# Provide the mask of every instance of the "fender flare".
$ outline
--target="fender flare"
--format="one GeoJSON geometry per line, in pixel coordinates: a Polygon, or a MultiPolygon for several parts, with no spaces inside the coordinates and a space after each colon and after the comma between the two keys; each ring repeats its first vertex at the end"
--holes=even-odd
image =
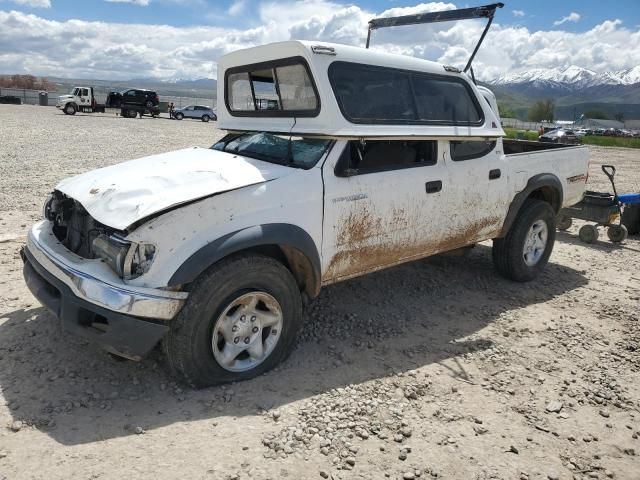
{"type": "Polygon", "coordinates": [[[542,173],[534,176],[529,179],[526,187],[515,195],[511,203],[504,223],[502,229],[498,238],[502,238],[506,235],[514,221],[521,207],[534,191],[543,188],[550,188],[553,193],[552,198],[548,200],[557,215],[563,203],[563,189],[562,184],[556,175],[549,173],[542,173]]]}
{"type": "Polygon", "coordinates": [[[239,230],[223,236],[205,245],[191,255],[173,274],[168,282],[169,286],[191,283],[209,267],[223,258],[235,253],[257,247],[274,245],[280,247],[290,263],[298,264],[301,260],[309,263],[311,278],[305,278],[305,290],[314,298],[319,292],[321,281],[321,270],[320,257],[315,243],[309,234],[297,225],[275,223],[254,226],[239,230]],[[301,253],[303,258],[292,254],[292,249],[301,253]]]}

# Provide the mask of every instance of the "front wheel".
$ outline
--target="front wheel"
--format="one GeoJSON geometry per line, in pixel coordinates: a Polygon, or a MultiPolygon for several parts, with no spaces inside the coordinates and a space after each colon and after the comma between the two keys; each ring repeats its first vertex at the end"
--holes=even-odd
{"type": "Polygon", "coordinates": [[[493,241],[492,257],[495,268],[501,275],[514,281],[523,282],[533,280],[539,275],[546,265],[553,249],[556,231],[555,218],[555,213],[549,204],[540,200],[528,199],[521,208],[514,222],[505,237],[493,241]]]}
{"type": "Polygon", "coordinates": [[[185,116],[181,113],[179,112],[175,114],[174,113],[174,118],[178,120],[182,120],[184,117],[185,116]]]}
{"type": "Polygon", "coordinates": [[[76,111],[76,110],[75,106],[71,104],[67,104],[64,109],[64,113],[68,115],[75,115],[76,111]]]}
{"type": "Polygon", "coordinates": [[[202,120],[204,122],[208,122],[210,121],[210,117],[207,115],[203,115],[202,120]]]}
{"type": "Polygon", "coordinates": [[[257,376],[274,367],[287,357],[293,347],[302,322],[302,302],[301,295],[295,280],[287,268],[276,260],[265,256],[252,254],[231,257],[213,266],[195,282],[185,305],[178,315],[171,323],[171,329],[164,342],[164,347],[170,369],[187,383],[196,387],[204,387],[222,383],[243,380],[257,376]]]}

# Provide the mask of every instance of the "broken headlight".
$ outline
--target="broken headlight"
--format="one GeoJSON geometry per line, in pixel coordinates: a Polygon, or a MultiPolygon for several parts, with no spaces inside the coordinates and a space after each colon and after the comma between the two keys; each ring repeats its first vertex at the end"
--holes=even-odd
{"type": "Polygon", "coordinates": [[[129,242],[116,236],[109,236],[102,234],[96,237],[92,242],[93,250],[96,256],[104,261],[122,278],[126,280],[136,278],[145,273],[149,270],[155,254],[155,246],[148,243],[139,243],[129,242]]]}
{"type": "Polygon", "coordinates": [[[53,220],[52,212],[52,208],[54,200],[54,198],[53,194],[49,194],[43,206],[43,218],[47,220],[53,220]]]}

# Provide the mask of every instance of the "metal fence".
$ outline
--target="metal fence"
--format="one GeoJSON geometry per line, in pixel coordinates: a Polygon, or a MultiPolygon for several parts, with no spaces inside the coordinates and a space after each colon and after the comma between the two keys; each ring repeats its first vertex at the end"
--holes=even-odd
{"type": "Polygon", "coordinates": [[[512,128],[522,130],[529,130],[536,131],[540,129],[540,126],[542,126],[546,129],[551,128],[556,126],[556,123],[542,122],[533,122],[523,121],[518,119],[512,118],[502,118],[501,121],[503,127],[512,128]]]}
{"type": "MultiPolygon", "coordinates": [[[[173,102],[176,108],[191,105],[203,105],[215,108],[216,104],[216,100],[212,98],[176,96],[168,95],[166,96],[159,94],[160,102],[173,102]]],[[[40,105],[40,91],[36,90],[9,88],[0,88],[0,96],[13,96],[19,98],[23,104],[35,105],[40,105]]],[[[98,103],[105,103],[109,92],[123,89],[113,89],[106,87],[94,87],[94,94],[98,103]]],[[[58,96],[68,94],[70,91],[57,91],[55,92],[48,92],[48,98],[47,100],[48,106],[56,106],[58,96]]]]}

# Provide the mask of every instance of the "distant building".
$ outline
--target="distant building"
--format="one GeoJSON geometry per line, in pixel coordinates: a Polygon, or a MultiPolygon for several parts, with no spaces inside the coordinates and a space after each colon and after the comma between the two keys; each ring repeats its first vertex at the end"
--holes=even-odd
{"type": "Polygon", "coordinates": [[[585,118],[575,123],[583,128],[596,129],[600,128],[607,129],[613,128],[614,129],[623,129],[625,126],[624,122],[616,121],[618,120],[598,119],[585,118]]]}
{"type": "Polygon", "coordinates": [[[624,125],[625,129],[636,130],[640,130],[640,120],[636,119],[632,120],[625,120],[624,125]]]}

